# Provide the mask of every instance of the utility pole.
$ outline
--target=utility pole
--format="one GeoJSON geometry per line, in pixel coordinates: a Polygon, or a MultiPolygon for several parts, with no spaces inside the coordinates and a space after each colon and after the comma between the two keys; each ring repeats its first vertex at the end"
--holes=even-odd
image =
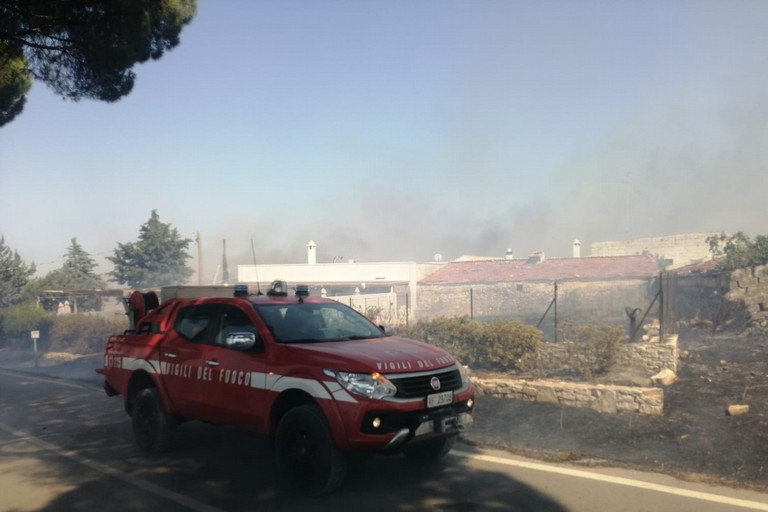
{"type": "Polygon", "coordinates": [[[198,267],[197,271],[198,275],[198,285],[202,285],[202,281],[203,277],[202,278],[203,268],[202,245],[201,232],[197,230],[196,234],[197,252],[198,267]]]}
{"type": "Polygon", "coordinates": [[[223,242],[222,263],[222,280],[223,284],[229,284],[229,275],[227,259],[226,252],[226,241],[224,238],[223,242]]]}

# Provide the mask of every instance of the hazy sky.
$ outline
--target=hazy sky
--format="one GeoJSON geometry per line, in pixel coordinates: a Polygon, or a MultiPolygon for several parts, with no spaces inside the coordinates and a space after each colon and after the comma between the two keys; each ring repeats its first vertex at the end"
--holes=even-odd
{"type": "Polygon", "coordinates": [[[252,262],[251,239],[260,263],[303,263],[309,239],[317,242],[319,263],[340,256],[361,261],[430,261],[437,252],[447,261],[465,254],[501,256],[509,246],[519,258],[541,249],[549,256],[570,256],[572,240],[579,238],[586,256],[591,242],[704,231],[745,231],[752,236],[768,233],[768,2],[731,0],[543,1],[426,0],[230,1],[199,0],[197,18],[182,32],[181,45],[157,61],[138,66],[133,93],[116,104],[64,101],[38,82],[33,87],[23,114],[0,130],[0,231],[8,245],[44,273],[59,267],[73,236],[104,268],[118,242],[133,242],[154,208],[186,238],[200,231],[207,275],[220,263],[222,240],[226,239],[229,266],[252,262]]]}

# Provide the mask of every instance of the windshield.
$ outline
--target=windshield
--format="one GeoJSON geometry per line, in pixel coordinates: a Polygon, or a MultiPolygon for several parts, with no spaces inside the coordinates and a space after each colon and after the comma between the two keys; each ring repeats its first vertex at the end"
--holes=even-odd
{"type": "Polygon", "coordinates": [[[309,304],[305,303],[262,305],[254,307],[264,321],[276,341],[280,343],[303,343],[345,341],[359,339],[375,338],[384,336],[381,330],[373,324],[366,318],[353,309],[338,303],[309,304]]]}

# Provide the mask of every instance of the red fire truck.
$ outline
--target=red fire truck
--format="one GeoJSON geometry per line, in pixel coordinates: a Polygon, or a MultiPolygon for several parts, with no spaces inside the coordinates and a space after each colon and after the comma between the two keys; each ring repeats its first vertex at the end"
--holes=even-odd
{"type": "Polygon", "coordinates": [[[290,295],[284,282],[277,280],[266,294],[250,295],[241,285],[228,289],[234,291],[223,297],[219,287],[208,297],[205,292],[179,293],[183,288],[172,288],[174,297],[159,303],[156,294],[135,292],[128,301],[133,327],[123,334],[110,337],[105,350],[103,373],[107,395],[121,395],[131,419],[136,446],[147,452],[160,452],[169,446],[175,426],[188,419],[242,427],[271,435],[281,476],[296,489],[310,495],[328,494],[342,483],[346,473],[346,455],[351,452],[401,452],[418,462],[442,458],[452,447],[457,435],[473,423],[473,389],[466,371],[452,355],[432,345],[392,335],[350,307],[330,299],[310,297],[306,286],[297,286],[290,295]]]}

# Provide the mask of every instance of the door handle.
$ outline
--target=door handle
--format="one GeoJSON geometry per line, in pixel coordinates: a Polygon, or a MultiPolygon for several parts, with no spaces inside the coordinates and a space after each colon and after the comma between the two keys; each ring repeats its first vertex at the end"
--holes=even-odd
{"type": "Polygon", "coordinates": [[[214,360],[206,360],[205,363],[210,366],[219,366],[220,363],[218,361],[214,360]]]}
{"type": "Polygon", "coordinates": [[[163,353],[164,357],[170,358],[172,359],[177,357],[177,355],[173,353],[163,353]]]}

